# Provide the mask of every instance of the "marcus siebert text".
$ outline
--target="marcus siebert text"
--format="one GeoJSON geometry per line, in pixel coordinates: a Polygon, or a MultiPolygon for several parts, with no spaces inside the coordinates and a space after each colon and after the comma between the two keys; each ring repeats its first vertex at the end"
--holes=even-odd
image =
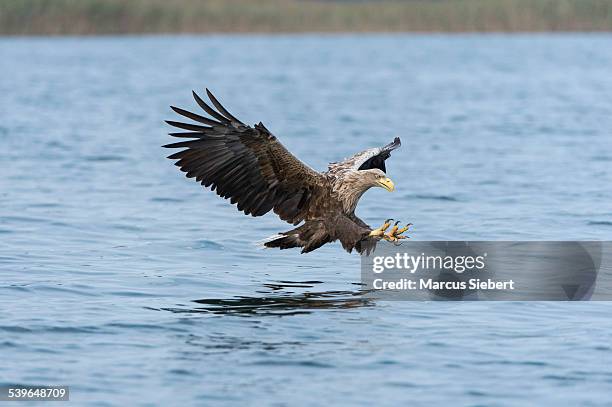
{"type": "Polygon", "coordinates": [[[514,290],[514,280],[500,281],[495,281],[490,279],[482,280],[475,278],[470,279],[466,281],[442,281],[431,279],[426,279],[422,278],[417,281],[405,278],[398,281],[385,281],[382,279],[375,279],[373,282],[373,288],[377,290],[467,290],[514,290]]]}

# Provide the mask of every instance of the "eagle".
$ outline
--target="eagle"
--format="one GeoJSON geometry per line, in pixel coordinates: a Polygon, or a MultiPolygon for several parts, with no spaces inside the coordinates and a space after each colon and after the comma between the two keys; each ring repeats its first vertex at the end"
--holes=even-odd
{"type": "Polygon", "coordinates": [[[339,240],[343,248],[349,252],[370,253],[381,239],[396,243],[407,236],[403,235],[411,224],[401,227],[397,221],[387,233],[393,219],[387,219],[380,227],[373,229],[355,215],[355,210],[361,196],[372,187],[381,187],[391,192],[395,185],[386,174],[385,160],[401,145],[399,137],[382,147],[368,149],[339,162],[330,163],[327,172],[317,172],[294,156],[261,122],[250,127],[227,111],[207,88],[207,95],[214,108],[209,105],[193,90],[192,95],[207,117],[171,105],[174,112],[194,122],[190,123],[168,120],[167,124],[182,130],[168,135],[188,140],[168,144],[163,147],[181,150],[168,156],[187,175],[237,206],[238,210],[256,217],[272,211],[283,220],[297,227],[266,239],[264,247],[281,249],[300,248],[302,253],[311,252],[327,243],[339,240]]]}

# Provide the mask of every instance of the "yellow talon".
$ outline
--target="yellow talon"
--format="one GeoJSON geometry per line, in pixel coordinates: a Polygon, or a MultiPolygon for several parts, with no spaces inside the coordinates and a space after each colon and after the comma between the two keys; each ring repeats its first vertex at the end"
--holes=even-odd
{"type": "Polygon", "coordinates": [[[398,230],[397,233],[399,235],[400,235],[408,230],[411,225],[412,227],[412,224],[410,223],[408,224],[404,227],[398,230]]]}
{"type": "Polygon", "coordinates": [[[395,236],[398,230],[398,225],[400,222],[401,221],[396,221],[394,225],[390,232],[389,233],[390,236],[395,236]]]}
{"type": "Polygon", "coordinates": [[[409,238],[409,237],[401,235],[407,231],[412,224],[410,223],[405,226],[406,227],[400,228],[398,227],[399,221],[395,223],[395,224],[391,230],[388,234],[384,236],[385,240],[392,241],[390,242],[395,242],[399,240],[409,238]]]}
{"type": "Polygon", "coordinates": [[[384,224],[380,227],[370,232],[369,236],[374,237],[385,237],[385,233],[384,233],[389,227],[393,219],[387,219],[384,224]]]}

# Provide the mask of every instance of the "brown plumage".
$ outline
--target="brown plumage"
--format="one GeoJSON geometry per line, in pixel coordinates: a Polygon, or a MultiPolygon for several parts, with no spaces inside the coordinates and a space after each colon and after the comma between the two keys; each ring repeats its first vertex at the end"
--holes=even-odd
{"type": "Polygon", "coordinates": [[[390,156],[390,152],[400,146],[399,137],[385,147],[368,149],[341,162],[330,164],[328,171],[321,173],[314,170],[292,155],[261,122],[252,127],[244,124],[225,109],[207,88],[206,93],[216,111],[193,92],[194,100],[210,117],[206,117],[172,106],[175,112],[200,124],[166,121],[171,125],[186,131],[169,134],[174,137],[190,139],[163,146],[169,148],[182,148],[182,150],[169,156],[188,178],[194,178],[204,186],[209,187],[221,197],[228,199],[247,215],[261,216],[272,210],[283,220],[295,225],[304,222],[301,226],[276,236],[265,243],[266,247],[290,248],[301,247],[303,253],[312,251],[326,243],[339,240],[345,250],[370,251],[381,236],[370,236],[372,229],[355,215],[355,208],[361,195],[372,186],[380,186],[392,191],[394,185],[385,175],[385,159],[390,156]]]}

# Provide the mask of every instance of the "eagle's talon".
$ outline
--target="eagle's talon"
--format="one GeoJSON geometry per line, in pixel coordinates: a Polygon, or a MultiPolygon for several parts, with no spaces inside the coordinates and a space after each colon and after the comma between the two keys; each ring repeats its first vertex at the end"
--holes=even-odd
{"type": "Polygon", "coordinates": [[[397,231],[397,235],[400,235],[405,232],[408,231],[409,227],[413,225],[412,223],[407,223],[405,227],[402,228],[397,231]]]}
{"type": "Polygon", "coordinates": [[[393,219],[387,219],[380,227],[371,231],[369,235],[370,237],[374,237],[385,238],[385,232],[389,227],[393,219]]]}
{"type": "Polygon", "coordinates": [[[405,239],[410,237],[402,235],[404,232],[408,231],[409,227],[413,225],[411,223],[405,224],[407,225],[402,228],[398,228],[399,221],[395,223],[395,224],[389,233],[388,236],[387,240],[392,242],[396,242],[401,239],[405,239]]]}

